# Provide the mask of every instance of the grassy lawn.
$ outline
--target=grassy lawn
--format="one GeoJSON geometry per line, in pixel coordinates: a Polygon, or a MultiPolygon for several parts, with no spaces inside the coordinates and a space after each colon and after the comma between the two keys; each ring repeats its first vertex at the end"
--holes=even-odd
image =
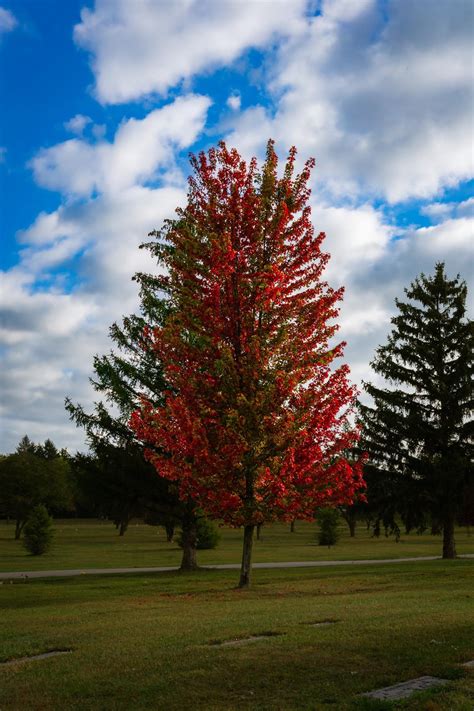
{"type": "Polygon", "coordinates": [[[236,571],[202,571],[192,574],[159,574],[29,581],[0,586],[0,661],[60,648],[74,650],[67,655],[0,668],[0,708],[5,711],[12,709],[148,709],[174,711],[185,709],[220,710],[375,709],[399,708],[414,711],[471,711],[474,706],[474,672],[463,669],[458,664],[474,658],[474,561],[460,560],[326,569],[256,570],[251,591],[235,591],[236,571]],[[449,686],[397,705],[362,701],[359,693],[426,674],[451,678],[449,686]],[[269,632],[280,634],[239,646],[221,646],[212,643],[269,632]],[[334,619],[336,624],[318,627],[309,623],[334,619]]]}
{"type": "MultiPolygon", "coordinates": [[[[13,525],[0,521],[0,571],[109,567],[179,566],[181,552],[177,545],[166,543],[163,529],[132,523],[124,537],[120,538],[111,523],[91,520],[56,521],[56,533],[54,546],[49,553],[39,557],[33,557],[24,550],[21,542],[13,540],[13,525]]],[[[441,536],[405,534],[397,544],[393,537],[374,539],[361,524],[354,539],[349,538],[346,525],[341,526],[342,537],[339,543],[330,549],[319,547],[316,543],[316,525],[297,521],[295,533],[291,534],[288,525],[278,524],[262,528],[262,540],[255,543],[254,560],[264,562],[300,560],[330,560],[373,559],[436,555],[441,555],[441,536]]],[[[216,550],[198,551],[199,564],[240,563],[242,531],[223,528],[221,542],[216,550]]],[[[474,535],[468,536],[465,529],[459,529],[456,534],[458,553],[474,553],[474,535]]]]}

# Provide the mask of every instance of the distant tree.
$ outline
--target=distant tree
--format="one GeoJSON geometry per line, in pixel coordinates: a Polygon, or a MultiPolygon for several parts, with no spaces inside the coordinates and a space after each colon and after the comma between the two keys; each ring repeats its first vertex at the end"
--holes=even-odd
{"type": "Polygon", "coordinates": [[[358,512],[355,504],[351,506],[346,506],[338,507],[340,514],[347,524],[349,529],[350,538],[354,538],[356,533],[356,527],[358,516],[358,512]]]}
{"type": "Polygon", "coordinates": [[[338,510],[334,508],[324,508],[318,510],[316,516],[316,520],[318,524],[318,542],[320,546],[327,546],[328,548],[336,544],[340,537],[339,528],[339,522],[340,516],[338,510]]]}
{"type": "Polygon", "coordinates": [[[53,537],[53,521],[44,505],[39,504],[31,511],[24,527],[24,547],[33,555],[41,555],[48,551],[51,545],[53,537]]]}
{"type": "Polygon", "coordinates": [[[25,436],[20,442],[16,452],[6,457],[0,461],[0,504],[7,515],[16,521],[15,532],[15,539],[19,539],[26,522],[33,509],[39,504],[43,504],[50,510],[63,507],[72,507],[72,495],[70,484],[68,462],[58,454],[55,458],[48,460],[37,454],[38,448],[25,436]]]}
{"type": "Polygon", "coordinates": [[[154,526],[159,526],[165,528],[167,542],[173,542],[178,519],[164,512],[149,510],[149,509],[145,512],[144,521],[147,525],[154,526]]]}
{"type": "Polygon", "coordinates": [[[144,517],[151,512],[164,512],[176,523],[179,519],[179,506],[176,495],[171,494],[167,483],[158,477],[154,469],[144,458],[139,448],[125,448],[104,442],[96,444],[96,449],[93,455],[77,454],[73,461],[73,467],[82,505],[97,516],[108,518],[116,524],[120,536],[124,535],[132,518],[137,517],[144,517]]]}
{"type": "Polygon", "coordinates": [[[422,529],[436,521],[443,533],[443,559],[456,557],[454,524],[462,508],[464,494],[472,481],[473,439],[474,428],[472,418],[473,402],[472,389],[474,338],[473,323],[466,318],[467,287],[459,276],[452,280],[447,279],[443,263],[438,263],[433,276],[420,275],[406,291],[408,302],[396,301],[398,314],[392,318],[393,328],[386,345],[379,347],[372,365],[374,371],[388,381],[388,387],[367,383],[365,387],[374,404],[361,406],[363,429],[362,447],[369,452],[368,495],[379,509],[377,521],[398,532],[397,515],[401,518],[407,530],[422,529]]]}
{"type": "Polygon", "coordinates": [[[16,453],[20,454],[27,453],[33,454],[37,454],[37,445],[31,441],[28,435],[24,435],[21,439],[16,449],[16,453]]]}

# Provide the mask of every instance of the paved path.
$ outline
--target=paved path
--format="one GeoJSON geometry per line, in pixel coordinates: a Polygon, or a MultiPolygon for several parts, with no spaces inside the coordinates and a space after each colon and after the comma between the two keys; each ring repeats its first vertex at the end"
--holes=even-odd
{"type": "MultiPolygon", "coordinates": [[[[37,571],[9,572],[0,573],[0,580],[7,580],[31,578],[70,577],[85,575],[104,575],[146,573],[177,572],[180,568],[174,567],[136,567],[134,568],[107,568],[37,571]]],[[[425,556],[423,557],[413,557],[390,559],[348,560],[283,562],[272,562],[254,563],[252,567],[256,569],[299,568],[318,567],[328,567],[348,565],[365,565],[392,564],[409,562],[441,560],[435,556],[425,556]]],[[[203,565],[203,569],[226,570],[240,570],[240,564],[203,565]]],[[[466,554],[458,557],[465,559],[474,558],[474,554],[466,554]]]]}

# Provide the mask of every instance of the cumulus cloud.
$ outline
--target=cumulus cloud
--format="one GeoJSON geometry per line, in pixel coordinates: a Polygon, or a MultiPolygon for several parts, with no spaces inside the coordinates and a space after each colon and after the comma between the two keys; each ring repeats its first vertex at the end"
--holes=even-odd
{"type": "Polygon", "coordinates": [[[76,115],[63,124],[67,131],[79,136],[81,136],[86,126],[92,121],[90,117],[80,114],[76,114],[76,115]]]}
{"type": "Polygon", "coordinates": [[[4,34],[13,30],[18,24],[17,20],[11,11],[1,6],[0,7],[0,37],[4,34]]]}
{"type": "Polygon", "coordinates": [[[389,2],[386,9],[374,0],[325,0],[320,15],[309,18],[304,27],[295,32],[281,44],[276,62],[268,70],[268,86],[276,108],[272,113],[262,107],[252,107],[236,119],[231,139],[251,152],[259,151],[269,134],[285,145],[295,142],[304,154],[316,156],[319,166],[319,181],[337,197],[348,195],[383,196],[393,203],[415,197],[427,198],[436,194],[443,188],[470,177],[473,166],[469,146],[472,139],[472,35],[473,4],[468,0],[412,3],[408,0],[389,2]]]}
{"type": "Polygon", "coordinates": [[[91,53],[96,83],[95,92],[102,103],[123,103],[153,93],[165,94],[169,88],[198,73],[231,63],[248,48],[265,46],[275,37],[295,30],[299,25],[307,0],[273,0],[271,6],[266,2],[241,2],[237,0],[176,0],[171,3],[152,0],[97,0],[94,10],[82,9],[81,23],[75,26],[74,37],[77,44],[91,53]]]}
{"type": "Polygon", "coordinates": [[[112,322],[138,308],[137,285],[130,279],[135,272],[153,270],[153,264],[147,252],[137,249],[140,243],[185,201],[185,180],[173,164],[174,151],[192,144],[203,127],[209,101],[204,97],[190,96],[151,112],[141,121],[132,119],[121,124],[112,143],[90,144],[86,141],[74,139],[41,152],[31,163],[39,184],[61,191],[67,200],[53,213],[40,213],[31,226],[17,235],[21,246],[19,265],[0,275],[3,298],[0,336],[3,364],[0,376],[3,451],[11,450],[25,431],[33,438],[42,439],[49,436],[61,446],[84,447],[84,435],[69,424],[63,404],[65,395],[89,408],[94,394],[88,382],[94,354],[109,350],[108,328],[112,322]],[[173,184],[163,175],[157,186],[144,185],[160,169],[172,170],[173,184]]]}
{"type": "MultiPolygon", "coordinates": [[[[351,367],[352,376],[355,382],[374,379],[374,375],[369,366],[377,346],[385,342],[391,329],[390,318],[396,311],[394,298],[404,299],[404,291],[420,273],[433,274],[435,264],[440,261],[445,262],[448,275],[452,277],[458,274],[469,282],[474,268],[474,256],[472,250],[472,239],[474,220],[465,217],[450,219],[428,228],[416,228],[398,232],[396,240],[390,237],[394,229],[384,224],[382,216],[378,213],[378,225],[374,222],[374,229],[378,234],[378,253],[373,260],[364,260],[362,251],[354,256],[354,264],[345,279],[345,295],[339,320],[341,337],[347,341],[346,358],[351,367]]],[[[353,222],[357,222],[357,209],[347,222],[341,220],[339,228],[334,224],[333,238],[343,243],[345,233],[347,250],[352,251],[350,240],[350,228],[353,222]]],[[[335,270],[335,285],[339,284],[335,270]]],[[[468,306],[472,311],[472,297],[468,306]]]]}
{"type": "Polygon", "coordinates": [[[150,112],[144,119],[127,119],[120,125],[112,142],[102,141],[93,144],[84,139],[72,139],[40,151],[30,163],[36,180],[41,186],[77,197],[87,197],[96,192],[117,192],[153,178],[158,168],[169,168],[173,162],[175,151],[193,143],[203,126],[210,101],[206,96],[190,95],[177,98],[174,102],[150,112]]]}
{"type": "Polygon", "coordinates": [[[66,395],[90,407],[94,395],[88,383],[94,354],[106,352],[110,347],[108,328],[114,320],[138,309],[137,285],[130,279],[136,271],[154,269],[147,253],[137,248],[149,231],[160,226],[164,218],[172,216],[176,206],[184,202],[185,190],[176,187],[150,188],[135,186],[116,195],[103,195],[86,203],[63,205],[53,213],[40,215],[32,226],[20,235],[24,245],[19,266],[0,276],[3,300],[1,316],[0,347],[5,351],[1,375],[3,449],[11,449],[24,433],[43,439],[48,436],[61,445],[83,448],[83,433],[68,425],[63,403],[66,395]],[[77,257],[78,280],[72,289],[67,289],[68,260],[77,257]],[[40,287],[45,280],[48,286],[40,287]]]}
{"type": "Polygon", "coordinates": [[[436,202],[428,204],[421,209],[421,213],[429,217],[432,221],[437,222],[441,221],[450,217],[474,217],[474,198],[470,198],[459,203],[453,202],[436,202]]]}
{"type": "Polygon", "coordinates": [[[241,106],[241,98],[240,94],[236,93],[232,93],[228,98],[226,103],[228,107],[235,111],[239,110],[241,106]]]}

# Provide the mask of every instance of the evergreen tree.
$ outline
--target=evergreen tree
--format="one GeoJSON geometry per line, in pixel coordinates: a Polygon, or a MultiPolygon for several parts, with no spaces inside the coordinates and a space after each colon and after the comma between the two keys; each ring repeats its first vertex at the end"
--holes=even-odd
{"type": "Polygon", "coordinates": [[[337,543],[340,537],[339,524],[339,511],[336,509],[327,508],[317,511],[316,518],[318,525],[318,544],[321,546],[326,546],[329,548],[337,543]]]}
{"type": "Polygon", "coordinates": [[[24,547],[33,555],[41,555],[49,550],[53,537],[53,522],[45,506],[39,503],[31,512],[24,529],[24,547]]]}
{"type": "Polygon", "coordinates": [[[146,346],[144,335],[151,329],[161,326],[167,318],[169,306],[159,298],[157,280],[153,275],[141,274],[136,277],[140,283],[140,313],[125,317],[120,325],[115,322],[110,329],[110,336],[116,348],[108,353],[94,358],[95,377],[91,379],[92,385],[103,399],[95,404],[95,409],[87,414],[82,407],[66,399],[66,408],[77,425],[84,427],[90,446],[96,457],[77,459],[76,468],[85,499],[91,504],[91,498],[95,496],[94,509],[111,516],[118,523],[119,531],[124,534],[131,516],[139,515],[158,517],[166,520],[168,528],[173,524],[179,525],[183,532],[183,554],[181,569],[188,570],[196,568],[196,530],[198,515],[195,503],[190,499],[183,503],[178,497],[176,485],[161,478],[144,458],[143,451],[146,444],[138,439],[128,425],[131,413],[139,406],[143,395],[157,407],[162,404],[166,385],[161,364],[146,346]],[[111,461],[118,463],[114,474],[111,461]]]}
{"type": "Polygon", "coordinates": [[[34,444],[27,435],[24,435],[17,446],[16,450],[16,454],[21,454],[26,453],[33,454],[37,454],[37,445],[34,444]]]}
{"type": "Polygon", "coordinates": [[[393,328],[386,345],[379,347],[372,365],[374,371],[388,381],[388,388],[366,383],[365,388],[373,400],[373,406],[361,406],[364,431],[362,445],[368,452],[372,471],[368,488],[369,501],[378,503],[378,520],[396,530],[396,515],[400,515],[408,531],[414,528],[422,530],[431,522],[438,522],[443,532],[443,558],[455,558],[454,525],[472,478],[473,428],[472,412],[473,408],[472,388],[474,335],[472,322],[466,318],[467,286],[458,276],[452,280],[447,279],[443,263],[438,263],[433,276],[420,275],[406,291],[409,302],[395,301],[399,312],[392,320],[393,328]]]}

